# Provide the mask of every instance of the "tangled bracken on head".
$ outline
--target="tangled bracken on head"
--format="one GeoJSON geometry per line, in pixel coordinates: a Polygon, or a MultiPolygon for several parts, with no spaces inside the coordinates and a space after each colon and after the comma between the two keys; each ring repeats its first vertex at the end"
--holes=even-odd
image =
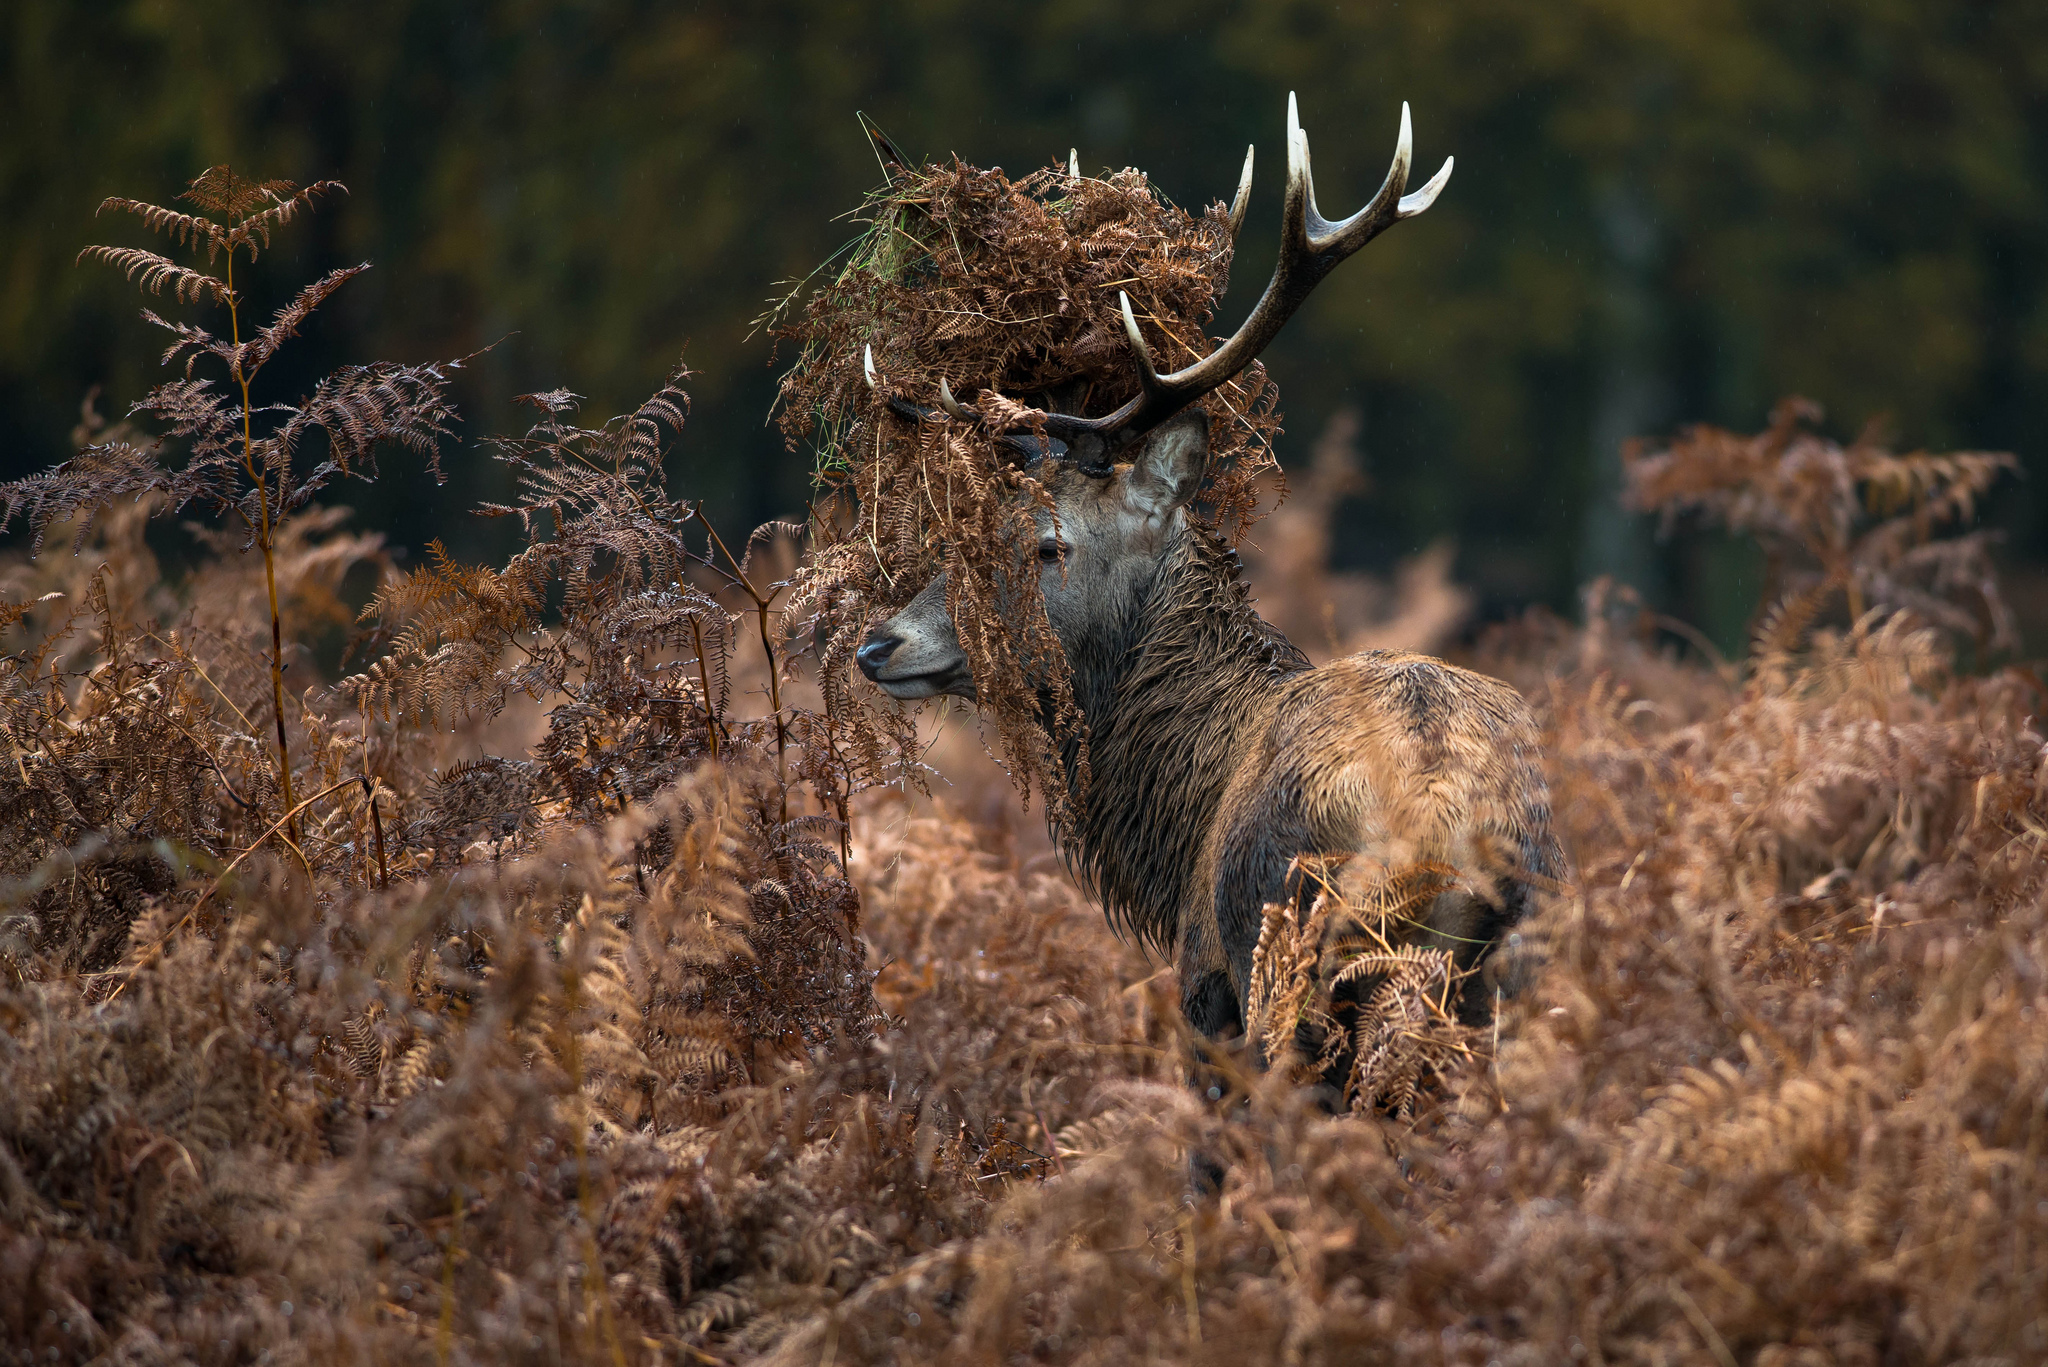
{"type": "MultiPolygon", "coordinates": [[[[1015,573],[1038,483],[994,432],[1026,420],[1021,404],[1092,417],[1115,410],[1140,388],[1118,298],[1126,292],[1151,352],[1168,368],[1208,355],[1215,303],[1226,287],[1233,246],[1229,213],[1220,202],[1198,216],[1172,206],[1135,170],[1093,179],[1052,167],[1018,179],[958,163],[896,172],[866,207],[872,224],[835,278],[812,292],[780,333],[799,345],[799,358],[783,382],[782,423],[792,442],[813,444],[825,500],[805,598],[828,633],[822,675],[833,710],[851,713],[864,704],[848,687],[847,667],[867,620],[901,605],[941,569],[981,698],[1020,782],[1041,787],[1056,817],[1067,799],[1054,738],[1076,725],[1066,665],[1029,576],[1015,573]],[[979,421],[949,417],[940,398],[941,381],[979,421]],[[930,410],[922,420],[892,410],[892,397],[930,410]]],[[[1270,445],[1279,429],[1275,390],[1257,363],[1201,401],[1210,418],[1212,470],[1200,511],[1234,539],[1255,518],[1261,474],[1277,471],[1270,445]]]]}

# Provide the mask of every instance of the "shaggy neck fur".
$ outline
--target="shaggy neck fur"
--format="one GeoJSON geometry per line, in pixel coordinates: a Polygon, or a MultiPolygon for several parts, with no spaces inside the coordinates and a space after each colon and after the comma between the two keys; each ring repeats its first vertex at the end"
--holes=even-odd
{"type": "MultiPolygon", "coordinates": [[[[1205,529],[1190,524],[1161,557],[1157,574],[1135,592],[1112,628],[1070,652],[1077,700],[1088,727],[1090,780],[1074,832],[1063,842],[1074,870],[1099,895],[1113,923],[1161,949],[1172,946],[1201,852],[1240,750],[1256,735],[1258,715],[1271,706],[1279,679],[1312,667],[1306,657],[1252,608],[1236,554],[1205,529]]],[[[1078,746],[1069,744],[1066,755],[1070,785],[1076,781],[1078,746]]]]}

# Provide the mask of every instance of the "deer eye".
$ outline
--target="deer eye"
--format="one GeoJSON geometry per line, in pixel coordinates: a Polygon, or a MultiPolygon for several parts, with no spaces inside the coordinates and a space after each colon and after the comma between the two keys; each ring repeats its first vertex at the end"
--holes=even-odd
{"type": "Polygon", "coordinates": [[[1060,542],[1053,540],[1047,540],[1040,543],[1038,549],[1038,556],[1042,563],[1056,563],[1063,559],[1066,549],[1060,542]]]}

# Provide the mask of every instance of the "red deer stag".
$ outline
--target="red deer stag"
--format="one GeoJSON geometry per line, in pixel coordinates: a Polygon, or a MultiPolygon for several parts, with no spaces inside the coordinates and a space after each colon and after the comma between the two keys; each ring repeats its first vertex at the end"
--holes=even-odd
{"type": "MultiPolygon", "coordinates": [[[[1019,428],[1004,439],[1026,453],[1054,506],[1037,514],[1036,567],[1048,617],[1070,663],[1093,772],[1064,851],[1116,922],[1176,954],[1183,1011],[1194,1028],[1215,1039],[1241,1032],[1263,905],[1296,894],[1288,873],[1298,855],[1360,856],[1390,870],[1428,861],[1458,870],[1461,879],[1417,916],[1411,939],[1452,948],[1463,967],[1478,968],[1526,909],[1530,887],[1561,872],[1533,720],[1521,696],[1503,683],[1416,653],[1367,652],[1318,668],[1253,609],[1234,552],[1187,512],[1206,472],[1209,420],[1195,402],[1249,365],[1330,269],[1394,223],[1427,210],[1448,179],[1453,163],[1405,198],[1412,138],[1405,104],[1393,165],[1375,198],[1354,217],[1332,224],[1316,211],[1307,144],[1290,94],[1283,246],[1271,281],[1243,327],[1207,357],[1175,373],[1159,375],[1125,299],[1124,318],[1142,388],[1134,399],[1102,418],[1044,412],[1043,435],[1019,428]]],[[[856,657],[865,675],[893,697],[976,696],[940,578],[866,638],[856,657]]],[[[1495,972],[1470,975],[1459,1014],[1475,1023],[1491,1012],[1495,972]]],[[[979,421],[941,381],[939,398],[954,420],[979,421]]],[[[1252,170],[1249,157],[1231,219],[1240,222],[1252,170]]],[[[898,412],[928,417],[928,411],[894,399],[898,412]]]]}

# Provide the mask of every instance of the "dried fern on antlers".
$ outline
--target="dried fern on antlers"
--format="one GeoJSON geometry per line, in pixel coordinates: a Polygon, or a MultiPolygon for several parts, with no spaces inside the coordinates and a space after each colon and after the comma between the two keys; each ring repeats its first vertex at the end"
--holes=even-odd
{"type": "MultiPolygon", "coordinates": [[[[1060,747],[1073,741],[1086,760],[1065,659],[1046,621],[1034,578],[1016,573],[1038,483],[993,434],[1015,419],[1021,398],[1082,415],[1109,412],[1137,392],[1118,296],[1127,292],[1153,355],[1177,365],[1210,352],[1207,326],[1227,281],[1233,248],[1228,209],[1219,203],[1196,215],[1171,205],[1135,170],[1093,178],[1056,166],[1018,179],[958,163],[898,171],[864,208],[871,225],[835,277],[806,296],[800,286],[768,316],[800,350],[782,385],[781,424],[792,445],[811,444],[825,497],[799,599],[826,639],[820,665],[830,712],[859,716],[866,703],[847,673],[862,630],[877,612],[900,605],[942,568],[984,712],[994,721],[1013,775],[1028,794],[1036,786],[1058,820],[1068,799],[1060,747]],[[911,422],[889,409],[891,395],[933,405],[943,384],[994,425],[945,415],[911,422]]],[[[1260,476],[1278,472],[1270,448],[1279,427],[1275,389],[1257,363],[1202,401],[1210,417],[1212,468],[1201,511],[1228,534],[1239,537],[1256,516],[1260,476]]]]}

